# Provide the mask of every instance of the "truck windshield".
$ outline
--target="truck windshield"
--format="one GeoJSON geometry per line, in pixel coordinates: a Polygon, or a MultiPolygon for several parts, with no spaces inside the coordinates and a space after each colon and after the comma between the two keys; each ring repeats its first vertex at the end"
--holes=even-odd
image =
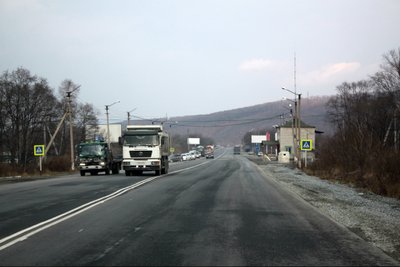
{"type": "Polygon", "coordinates": [[[136,145],[134,146],[143,145],[154,146],[159,145],[159,140],[158,135],[125,135],[124,141],[124,145],[136,145]]]}
{"type": "Polygon", "coordinates": [[[94,144],[92,145],[81,145],[79,148],[79,155],[80,157],[95,156],[103,156],[104,152],[104,149],[102,145],[94,144]]]}

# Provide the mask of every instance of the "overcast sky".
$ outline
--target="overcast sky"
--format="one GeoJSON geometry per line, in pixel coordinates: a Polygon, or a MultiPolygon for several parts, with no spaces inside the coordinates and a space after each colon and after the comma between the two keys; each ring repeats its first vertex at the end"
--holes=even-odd
{"type": "Polygon", "coordinates": [[[282,86],[294,91],[294,70],[296,70],[296,89],[303,97],[335,94],[337,85],[345,81],[356,81],[367,78],[379,70],[383,54],[400,46],[400,1],[396,0],[281,0],[277,1],[259,0],[111,0],[107,1],[93,0],[0,0],[0,71],[12,71],[21,66],[46,79],[56,93],[62,81],[68,79],[81,86],[79,100],[83,103],[91,103],[104,116],[105,106],[121,100],[110,108],[111,120],[126,119],[127,112],[136,108],[132,115],[147,118],[205,114],[280,100],[284,97],[293,98],[293,94],[283,91],[282,86]],[[294,68],[294,55],[296,55],[296,68],[294,68]]]}

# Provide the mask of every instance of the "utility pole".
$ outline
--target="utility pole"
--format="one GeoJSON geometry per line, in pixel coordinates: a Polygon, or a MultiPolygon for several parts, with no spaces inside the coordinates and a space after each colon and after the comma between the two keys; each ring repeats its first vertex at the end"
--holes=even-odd
{"type": "Polygon", "coordinates": [[[68,105],[68,109],[70,125],[70,141],[71,159],[71,170],[73,171],[75,170],[74,157],[74,150],[73,131],[73,125],[72,116],[71,101],[72,103],[71,96],[72,92],[73,92],[79,88],[80,88],[80,85],[79,85],[71,91],[66,92],[67,94],[68,102],[67,100],[68,105]]]}
{"type": "Polygon", "coordinates": [[[132,109],[132,110],[127,112],[128,120],[127,121],[127,125],[130,125],[130,113],[136,110],[136,108],[132,109]]]}
{"type": "Polygon", "coordinates": [[[301,99],[301,94],[298,94],[298,113],[297,111],[298,119],[298,155],[299,153],[298,161],[298,165],[300,169],[302,164],[301,161],[301,151],[300,147],[301,137],[301,119],[300,115],[301,99]]]}
{"type": "Polygon", "coordinates": [[[292,128],[293,146],[293,151],[290,152],[297,156],[296,144],[296,140],[297,130],[295,132],[296,122],[296,116],[297,108],[297,104],[295,101],[294,113],[291,108],[292,124],[292,128]]]}
{"type": "Polygon", "coordinates": [[[109,121],[109,112],[108,114],[109,107],[115,104],[120,102],[121,101],[117,101],[109,105],[105,105],[106,109],[107,126],[107,141],[108,149],[110,152],[110,136],[109,121]]]}
{"type": "Polygon", "coordinates": [[[300,148],[301,132],[301,121],[300,116],[301,94],[297,94],[297,93],[287,89],[283,86],[282,89],[291,93],[294,94],[295,98],[294,102],[295,104],[295,111],[294,120],[293,122],[295,126],[295,134],[294,139],[296,142],[294,149],[296,149],[294,153],[297,159],[297,164],[300,169],[301,167],[301,152],[300,148]]]}
{"type": "Polygon", "coordinates": [[[73,172],[75,168],[74,163],[74,150],[73,133],[72,117],[71,102],[71,92],[67,92],[68,101],[68,110],[70,125],[70,142],[71,160],[71,169],[73,172]]]}

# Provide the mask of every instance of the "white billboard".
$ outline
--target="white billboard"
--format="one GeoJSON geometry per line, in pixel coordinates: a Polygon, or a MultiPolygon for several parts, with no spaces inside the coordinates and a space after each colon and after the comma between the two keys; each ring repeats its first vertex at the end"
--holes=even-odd
{"type": "Polygon", "coordinates": [[[200,143],[200,138],[188,138],[187,140],[187,144],[192,145],[199,145],[200,143]]]}
{"type": "Polygon", "coordinates": [[[251,138],[251,143],[255,144],[259,143],[257,144],[261,144],[264,141],[266,141],[266,135],[252,135],[251,138]]]}

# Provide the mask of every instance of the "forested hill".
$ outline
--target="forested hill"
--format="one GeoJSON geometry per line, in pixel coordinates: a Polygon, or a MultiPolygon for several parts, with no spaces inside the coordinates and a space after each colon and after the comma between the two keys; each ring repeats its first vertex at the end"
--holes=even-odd
{"type": "MultiPolygon", "coordinates": [[[[287,100],[266,103],[247,107],[224,111],[203,115],[198,115],[175,117],[168,118],[168,121],[164,123],[165,130],[174,135],[178,135],[186,137],[211,137],[217,144],[228,145],[240,144],[243,137],[247,132],[251,131],[255,133],[265,134],[265,129],[273,130],[273,125],[281,125],[284,121],[290,119],[290,111],[288,107],[291,102],[287,100]]],[[[328,122],[326,114],[327,101],[329,100],[330,96],[321,96],[319,97],[305,98],[301,100],[301,119],[308,124],[315,126],[319,130],[328,134],[332,132],[331,126],[328,122]]],[[[142,124],[144,121],[135,121],[134,123],[142,124]]]]}

